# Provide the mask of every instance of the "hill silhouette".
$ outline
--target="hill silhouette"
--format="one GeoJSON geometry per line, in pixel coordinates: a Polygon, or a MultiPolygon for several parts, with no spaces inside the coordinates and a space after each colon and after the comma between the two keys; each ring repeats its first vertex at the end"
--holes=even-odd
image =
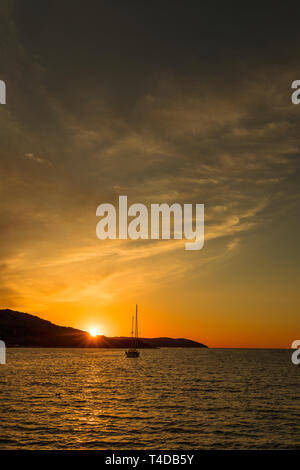
{"type": "MultiPolygon", "coordinates": [[[[4,341],[8,347],[40,347],[83,348],[126,348],[130,347],[131,338],[127,337],[108,337],[101,335],[92,338],[89,333],[81,330],[69,327],[59,326],[33,315],[8,309],[0,309],[0,339],[4,341]]],[[[160,338],[140,338],[138,346],[140,348],[175,347],[208,347],[198,342],[182,338],[174,339],[166,337],[160,338]]]]}

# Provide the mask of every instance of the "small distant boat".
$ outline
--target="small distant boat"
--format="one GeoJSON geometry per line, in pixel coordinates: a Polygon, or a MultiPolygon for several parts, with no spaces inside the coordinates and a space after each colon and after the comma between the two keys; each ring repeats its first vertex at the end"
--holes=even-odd
{"type": "Polygon", "coordinates": [[[126,356],[130,358],[134,358],[139,357],[140,353],[138,350],[138,307],[136,304],[136,308],[135,323],[134,321],[134,317],[132,317],[132,324],[131,339],[132,337],[131,343],[131,347],[125,352],[126,356]]]}

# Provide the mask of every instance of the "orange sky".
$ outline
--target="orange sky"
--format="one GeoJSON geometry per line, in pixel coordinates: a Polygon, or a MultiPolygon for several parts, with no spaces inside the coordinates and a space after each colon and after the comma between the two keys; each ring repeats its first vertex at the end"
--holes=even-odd
{"type": "Polygon", "coordinates": [[[19,272],[18,285],[21,294],[6,306],[39,315],[56,323],[86,330],[95,327],[103,334],[110,336],[130,335],[131,317],[138,301],[140,314],[140,335],[146,337],[165,336],[190,338],[204,343],[211,347],[289,347],[295,336],[295,326],[298,322],[297,313],[298,297],[296,280],[293,276],[293,270],[298,268],[287,259],[284,267],[284,258],[289,255],[289,245],[277,250],[277,260],[282,259],[281,270],[274,269],[273,248],[270,244],[271,228],[264,233],[263,242],[255,233],[244,236],[237,246],[224,252],[222,242],[218,250],[210,240],[200,252],[186,252],[173,241],[154,241],[154,249],[151,242],[114,241],[96,241],[93,250],[73,252],[61,258],[49,260],[46,253],[42,262],[37,248],[38,259],[31,268],[24,268],[28,263],[24,260],[15,260],[14,275],[19,272]]]}

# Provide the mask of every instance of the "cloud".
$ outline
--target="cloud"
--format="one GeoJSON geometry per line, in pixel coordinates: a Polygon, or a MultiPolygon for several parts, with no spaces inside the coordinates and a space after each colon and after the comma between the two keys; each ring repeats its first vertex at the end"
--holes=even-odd
{"type": "Polygon", "coordinates": [[[35,155],[32,153],[26,153],[25,156],[27,159],[38,163],[41,164],[47,165],[48,166],[52,166],[51,162],[46,159],[43,158],[35,155]]]}
{"type": "MultiPolygon", "coordinates": [[[[203,15],[191,19],[184,16],[184,37],[178,38],[171,20],[162,28],[157,36],[139,8],[137,14],[145,20],[140,31],[139,22],[122,16],[123,6],[114,14],[105,8],[108,26],[101,15],[97,15],[97,28],[90,13],[67,24],[57,22],[55,7],[41,6],[39,10],[28,9],[17,2],[16,10],[6,12],[5,40],[8,104],[0,110],[2,137],[0,172],[4,184],[1,190],[1,221],[0,256],[2,264],[3,301],[21,303],[20,299],[37,305],[93,297],[108,302],[138,285],[140,290],[154,289],[177,280],[188,280],[197,273],[209,270],[210,264],[222,263],[244,250],[253,233],[260,237],[265,226],[279,219],[291,199],[296,205],[299,182],[299,110],[289,103],[289,82],[297,72],[292,60],[273,61],[244,39],[244,50],[235,45],[235,34],[219,20],[213,36],[206,30],[206,41],[199,40],[199,27],[205,28],[203,15]],[[113,241],[104,243],[96,239],[96,207],[103,202],[116,203],[120,193],[128,195],[129,203],[140,202],[148,205],[156,202],[205,203],[205,247],[192,257],[184,251],[184,241],[130,242],[113,241]],[[55,38],[48,35],[52,20],[57,27],[55,38]],[[130,35],[118,31],[119,26],[137,33],[130,35]]],[[[272,26],[268,23],[267,31],[258,30],[257,37],[264,37],[272,26]]],[[[171,14],[178,18],[179,9],[175,6],[171,14]]]]}

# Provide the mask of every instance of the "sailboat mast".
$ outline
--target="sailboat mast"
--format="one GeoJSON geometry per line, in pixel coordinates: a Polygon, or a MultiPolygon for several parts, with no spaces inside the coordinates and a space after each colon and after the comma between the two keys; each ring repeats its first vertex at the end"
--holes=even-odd
{"type": "Polygon", "coordinates": [[[135,358],[139,357],[140,353],[138,349],[139,344],[138,335],[139,334],[138,327],[138,306],[136,303],[136,308],[135,319],[133,314],[132,318],[132,322],[131,341],[131,345],[127,351],[125,351],[126,356],[131,358],[135,358]]]}
{"type": "Polygon", "coordinates": [[[136,347],[139,345],[138,344],[138,307],[136,304],[136,314],[135,329],[136,347]]]}

